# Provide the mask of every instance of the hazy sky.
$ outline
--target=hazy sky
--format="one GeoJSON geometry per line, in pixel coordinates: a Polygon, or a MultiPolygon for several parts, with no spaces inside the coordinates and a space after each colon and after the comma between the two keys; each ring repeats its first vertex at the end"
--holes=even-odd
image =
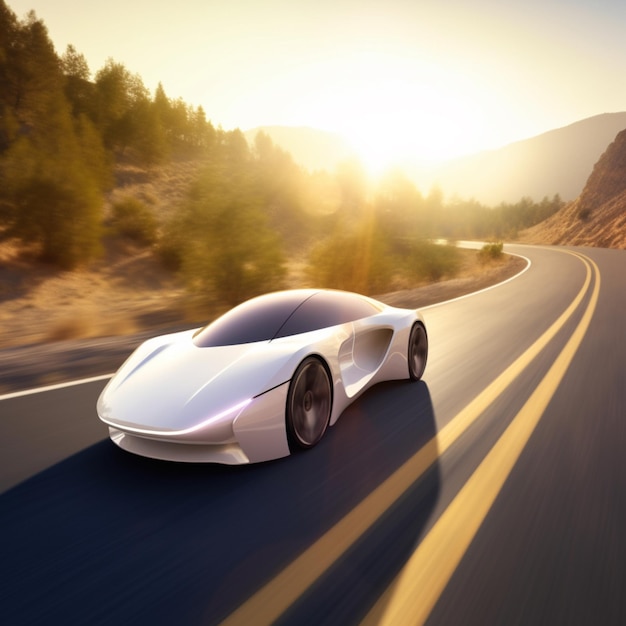
{"type": "Polygon", "coordinates": [[[239,127],[244,130],[261,125],[304,125],[342,132],[356,144],[371,163],[388,160],[394,153],[434,159],[500,146],[601,113],[626,110],[626,1],[618,0],[105,0],[6,0],[9,7],[21,18],[32,8],[43,20],[60,55],[69,42],[84,54],[94,75],[110,56],[140,76],[152,92],[160,80],[168,96],[203,106],[210,121],[227,129],[239,127]]]}

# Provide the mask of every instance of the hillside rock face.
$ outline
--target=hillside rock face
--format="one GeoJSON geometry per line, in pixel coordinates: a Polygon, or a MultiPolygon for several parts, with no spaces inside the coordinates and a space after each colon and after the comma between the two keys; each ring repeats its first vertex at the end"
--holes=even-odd
{"type": "Polygon", "coordinates": [[[616,137],[596,164],[578,200],[581,210],[593,211],[615,198],[626,190],[626,130],[622,130],[616,137]]]}
{"type": "Polygon", "coordinates": [[[622,130],[616,137],[595,165],[580,196],[547,220],[522,234],[522,239],[531,243],[544,243],[566,245],[591,246],[626,249],[626,130],[622,130]]]}

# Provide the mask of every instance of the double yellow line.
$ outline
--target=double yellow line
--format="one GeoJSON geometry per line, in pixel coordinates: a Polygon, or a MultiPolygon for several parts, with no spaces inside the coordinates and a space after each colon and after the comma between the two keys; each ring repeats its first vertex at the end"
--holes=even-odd
{"type": "Polygon", "coordinates": [[[421,624],[426,620],[483,521],[561,381],[588,328],[597,303],[600,286],[599,270],[593,261],[582,255],[569,252],[583,261],[586,268],[586,277],[582,288],[569,306],[541,337],[459,413],[431,440],[295,560],[252,596],[222,623],[227,626],[251,623],[270,624],[278,618],[376,522],[480,416],[510,385],[548,344],[576,311],[588,291],[594,273],[595,279],[591,297],[579,324],[543,380],[471,477],[422,541],[403,569],[363,621],[367,624],[421,624]]]}

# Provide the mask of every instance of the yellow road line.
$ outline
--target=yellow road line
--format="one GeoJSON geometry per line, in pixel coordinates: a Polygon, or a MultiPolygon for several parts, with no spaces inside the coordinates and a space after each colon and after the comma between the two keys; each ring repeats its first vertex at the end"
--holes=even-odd
{"type": "Polygon", "coordinates": [[[590,261],[595,268],[596,280],[591,298],[584,314],[576,329],[544,378],[485,458],[421,543],[390,587],[364,620],[363,624],[397,625],[424,624],[481,525],[540,420],[572,361],[586,333],[597,304],[600,285],[599,270],[594,262],[590,261]]]}
{"type": "Polygon", "coordinates": [[[555,336],[577,309],[586,292],[591,280],[590,266],[582,259],[586,267],[586,276],[583,286],[573,301],[549,329],[501,374],[462,410],[435,436],[336,524],[276,576],[262,587],[224,621],[222,626],[237,626],[243,624],[254,623],[258,625],[271,624],[283,613],[373,525],[426,471],[478,418],[507,388],[555,336]]]}

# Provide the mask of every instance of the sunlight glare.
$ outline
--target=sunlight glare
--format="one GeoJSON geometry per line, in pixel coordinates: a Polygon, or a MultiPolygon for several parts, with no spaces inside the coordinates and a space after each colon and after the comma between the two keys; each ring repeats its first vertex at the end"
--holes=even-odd
{"type": "Polygon", "coordinates": [[[326,67],[321,89],[303,105],[308,117],[315,117],[317,126],[340,133],[351,144],[370,173],[378,175],[388,168],[405,162],[431,164],[475,151],[485,144],[487,126],[479,92],[467,78],[433,65],[379,54],[374,57],[349,58],[326,67]]]}

